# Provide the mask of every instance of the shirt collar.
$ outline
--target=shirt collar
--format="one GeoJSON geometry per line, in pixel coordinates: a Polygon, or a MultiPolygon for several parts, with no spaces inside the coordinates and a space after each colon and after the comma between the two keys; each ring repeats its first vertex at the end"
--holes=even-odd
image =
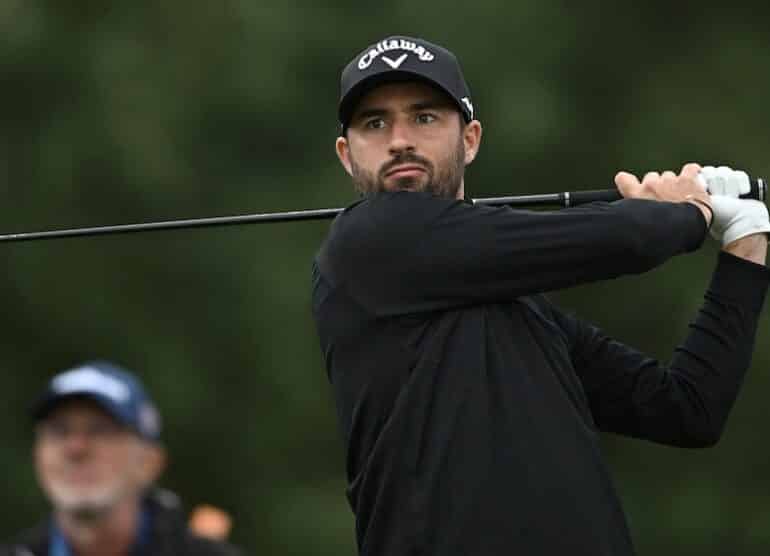
{"type": "MultiPolygon", "coordinates": [[[[133,546],[129,554],[137,554],[149,544],[151,536],[152,522],[151,510],[146,503],[144,504],[140,513],[138,525],[133,546]]],[[[54,520],[51,520],[49,547],[49,556],[75,556],[63,533],[54,520]]]]}

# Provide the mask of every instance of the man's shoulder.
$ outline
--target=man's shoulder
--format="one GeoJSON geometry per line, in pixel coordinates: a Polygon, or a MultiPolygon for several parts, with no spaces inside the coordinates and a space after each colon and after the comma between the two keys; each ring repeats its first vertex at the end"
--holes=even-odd
{"type": "Polygon", "coordinates": [[[33,552],[30,548],[23,545],[12,544],[10,545],[0,545],[0,556],[44,556],[45,552],[33,552]]]}
{"type": "Polygon", "coordinates": [[[46,553],[48,541],[48,527],[47,523],[42,522],[35,526],[23,531],[14,538],[6,542],[0,543],[0,556],[42,556],[46,553]]]}
{"type": "Polygon", "coordinates": [[[157,547],[165,547],[166,551],[173,546],[172,552],[182,554],[186,556],[242,556],[241,550],[226,542],[202,537],[196,534],[190,530],[183,512],[180,499],[172,492],[157,488],[149,492],[146,499],[152,509],[153,513],[157,547]]]}
{"type": "Polygon", "coordinates": [[[236,547],[228,543],[221,541],[217,541],[201,537],[191,534],[188,545],[190,556],[243,556],[243,553],[236,547]]]}
{"type": "Polygon", "coordinates": [[[0,556],[42,556],[43,553],[32,552],[30,549],[22,545],[12,544],[0,544],[0,556]]]}

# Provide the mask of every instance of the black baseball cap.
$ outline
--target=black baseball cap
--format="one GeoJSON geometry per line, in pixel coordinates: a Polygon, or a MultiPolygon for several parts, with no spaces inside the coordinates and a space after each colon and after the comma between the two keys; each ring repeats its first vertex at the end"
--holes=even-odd
{"type": "Polygon", "coordinates": [[[458,61],[454,54],[445,48],[422,39],[394,34],[367,47],[348,63],[341,75],[341,93],[338,114],[343,133],[347,128],[356,106],[364,95],[378,85],[388,82],[417,80],[424,81],[443,91],[454,101],[466,122],[473,120],[475,116],[470,93],[458,61]]]}
{"type": "Polygon", "coordinates": [[[113,363],[105,361],[90,361],[59,373],[51,378],[45,390],[32,409],[32,417],[35,422],[45,419],[48,414],[63,401],[75,398],[85,398],[93,401],[116,420],[134,431],[143,438],[150,441],[159,441],[161,430],[160,418],[157,409],[139,379],[127,370],[113,363]]]}

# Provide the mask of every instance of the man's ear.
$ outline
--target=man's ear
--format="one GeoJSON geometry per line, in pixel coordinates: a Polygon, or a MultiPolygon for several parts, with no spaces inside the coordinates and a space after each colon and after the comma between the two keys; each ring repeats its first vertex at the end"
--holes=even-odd
{"type": "Polygon", "coordinates": [[[473,120],[463,127],[463,138],[465,149],[465,164],[468,165],[474,160],[478,152],[480,146],[482,134],[482,128],[481,123],[477,120],[473,120]]]}
{"type": "Polygon", "coordinates": [[[340,162],[345,169],[348,174],[352,176],[352,171],[351,167],[349,145],[347,138],[343,136],[339,136],[336,141],[335,146],[337,155],[340,162]]]}
{"type": "Polygon", "coordinates": [[[159,478],[165,469],[167,464],[167,453],[165,449],[162,445],[153,443],[146,443],[144,447],[143,453],[142,482],[148,486],[156,482],[159,478]]]}

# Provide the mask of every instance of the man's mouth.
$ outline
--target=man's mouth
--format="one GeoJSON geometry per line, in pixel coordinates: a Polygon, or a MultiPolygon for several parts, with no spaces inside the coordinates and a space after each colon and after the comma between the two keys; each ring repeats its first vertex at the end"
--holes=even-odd
{"type": "Polygon", "coordinates": [[[97,477],[96,472],[92,469],[78,468],[80,469],[69,469],[62,472],[59,476],[60,480],[67,483],[74,484],[87,483],[95,481],[97,477]]]}
{"type": "Polygon", "coordinates": [[[395,167],[388,171],[385,175],[387,177],[394,177],[398,178],[407,177],[412,177],[420,174],[421,173],[425,173],[425,168],[421,166],[413,164],[406,164],[402,165],[399,165],[395,167]]]}

